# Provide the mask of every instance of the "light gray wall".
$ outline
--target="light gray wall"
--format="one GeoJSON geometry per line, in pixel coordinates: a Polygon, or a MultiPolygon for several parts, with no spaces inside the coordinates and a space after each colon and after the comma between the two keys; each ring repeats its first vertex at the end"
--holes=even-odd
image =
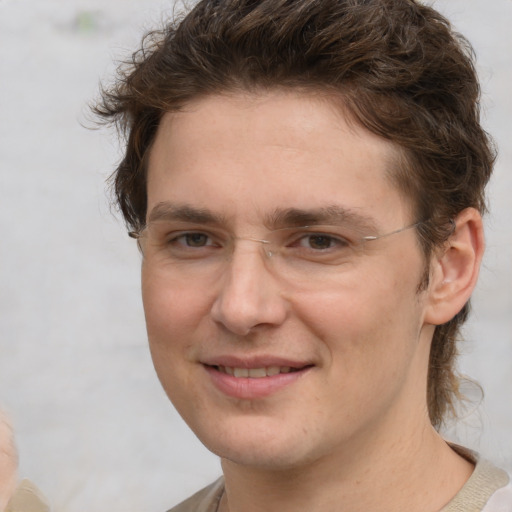
{"type": "MultiPolygon", "coordinates": [[[[155,0],[0,0],[0,403],[11,415],[16,426],[22,474],[35,479],[50,497],[56,511],[162,511],[220,473],[218,462],[197,442],[168,403],[154,375],[147,348],[139,292],[139,258],[134,243],[127,238],[121,222],[111,216],[105,193],[105,180],[119,155],[113,137],[84,129],[86,102],[96,94],[99,78],[112,71],[112,58],[128,55],[125,50],[135,48],[144,29],[155,25],[172,10],[172,3],[155,0]]],[[[487,393],[483,405],[452,433],[503,465],[512,466],[512,209],[510,195],[512,188],[511,102],[512,70],[512,0],[444,0],[436,3],[475,44],[483,87],[484,123],[500,145],[501,154],[490,190],[492,208],[487,223],[488,248],[479,288],[475,295],[473,319],[466,332],[461,369],[481,382],[487,393]]]]}

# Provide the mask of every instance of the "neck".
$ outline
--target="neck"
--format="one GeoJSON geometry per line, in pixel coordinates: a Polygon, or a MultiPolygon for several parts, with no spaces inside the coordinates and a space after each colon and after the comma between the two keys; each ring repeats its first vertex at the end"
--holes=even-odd
{"type": "Polygon", "coordinates": [[[357,446],[358,442],[351,442],[349,447],[339,450],[311,463],[297,467],[276,470],[246,467],[226,460],[222,461],[226,484],[226,491],[221,502],[220,512],[296,512],[306,510],[310,512],[393,512],[400,510],[424,512],[440,510],[460,490],[471,474],[473,466],[454,452],[441,438],[428,423],[418,430],[414,436],[406,441],[398,435],[393,442],[375,442],[371,449],[366,442],[364,450],[357,446]]]}

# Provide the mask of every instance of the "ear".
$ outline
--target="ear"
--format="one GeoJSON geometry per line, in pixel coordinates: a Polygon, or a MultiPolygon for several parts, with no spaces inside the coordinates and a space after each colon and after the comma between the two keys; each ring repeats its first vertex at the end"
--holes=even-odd
{"type": "Polygon", "coordinates": [[[485,245],[482,220],[480,213],[475,208],[467,208],[460,213],[455,220],[455,229],[443,248],[433,258],[431,265],[431,272],[425,320],[428,324],[438,325],[448,322],[459,312],[469,299],[476,284],[485,245]]]}

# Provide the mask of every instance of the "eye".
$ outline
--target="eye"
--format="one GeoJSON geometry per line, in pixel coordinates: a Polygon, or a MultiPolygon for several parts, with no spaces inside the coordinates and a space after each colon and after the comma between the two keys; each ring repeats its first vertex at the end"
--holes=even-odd
{"type": "Polygon", "coordinates": [[[297,245],[303,248],[310,249],[316,251],[325,251],[331,249],[337,249],[342,248],[350,246],[349,245],[348,241],[342,238],[333,236],[328,234],[318,233],[304,235],[300,238],[297,245]]]}
{"type": "Polygon", "coordinates": [[[168,245],[176,250],[199,249],[204,248],[210,248],[216,245],[211,236],[202,232],[182,232],[178,233],[175,233],[168,238],[167,245],[168,245]]]}
{"type": "Polygon", "coordinates": [[[198,248],[207,246],[213,244],[209,236],[203,233],[191,232],[193,233],[186,233],[179,236],[173,240],[189,247],[198,248]]]}

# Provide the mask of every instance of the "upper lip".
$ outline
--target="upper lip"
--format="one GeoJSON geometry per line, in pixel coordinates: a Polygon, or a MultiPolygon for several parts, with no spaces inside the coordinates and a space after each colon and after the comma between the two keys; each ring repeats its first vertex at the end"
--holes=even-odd
{"type": "Polygon", "coordinates": [[[240,357],[232,355],[218,355],[220,356],[209,357],[201,360],[201,363],[208,366],[218,366],[251,369],[270,367],[287,367],[299,369],[304,367],[313,365],[312,361],[291,359],[286,357],[267,355],[263,355],[247,357],[240,357]]]}

